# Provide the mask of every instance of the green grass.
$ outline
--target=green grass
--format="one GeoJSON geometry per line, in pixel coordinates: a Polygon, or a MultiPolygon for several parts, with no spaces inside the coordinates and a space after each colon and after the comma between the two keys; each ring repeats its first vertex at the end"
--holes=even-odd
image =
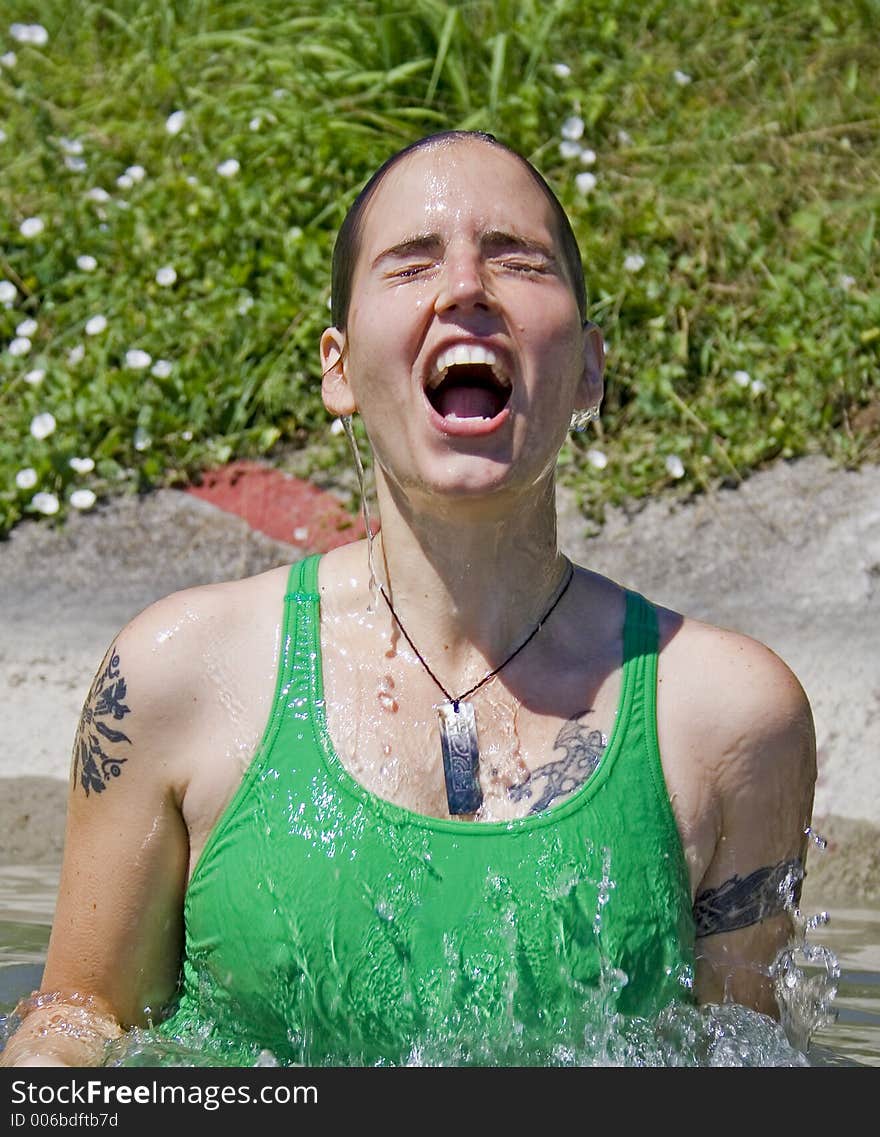
{"type": "Polygon", "coordinates": [[[56,495],[62,521],[74,489],[105,496],[185,481],[232,457],[258,456],[315,477],[352,466],[344,435],[332,435],[319,393],[318,337],[328,319],[329,267],[334,233],[353,195],[387,154],[422,134],[451,127],[486,128],[536,161],[568,209],[582,248],[592,309],[608,345],[607,391],[601,425],[565,444],[558,470],[596,518],[605,505],[662,493],[686,495],[740,480],[769,461],[819,452],[850,466],[880,458],[880,294],[876,253],[880,176],[880,0],[840,3],[782,0],[759,3],[605,0],[290,2],[6,0],[0,32],[0,268],[9,307],[0,304],[0,534],[33,515],[36,492],[56,495]],[[585,123],[580,143],[596,155],[592,166],[560,153],[562,123],[575,115],[585,123]],[[38,22],[49,32],[45,45],[21,43],[11,26],[38,22]],[[56,426],[45,438],[34,437],[31,421],[49,413],[56,426]],[[131,349],[149,353],[151,364],[137,371],[125,364],[131,349]],[[16,331],[26,319],[37,322],[24,354],[16,331]],[[21,223],[37,216],[45,226],[36,236],[23,236],[21,223]],[[186,112],[178,134],[165,127],[174,111],[186,112]],[[175,283],[157,284],[156,271],[171,265],[175,283]],[[84,326],[100,314],[107,328],[90,336],[84,326]],[[144,168],[142,180],[116,181],[132,166],[144,168]],[[70,459],[91,458],[95,469],[76,472],[70,459]],[[582,172],[596,175],[591,191],[577,188],[582,172]],[[217,171],[230,158],[240,165],[232,177],[217,171]],[[83,254],[95,258],[94,270],[77,267],[83,254]],[[670,474],[669,458],[680,459],[683,475],[670,474]]]}

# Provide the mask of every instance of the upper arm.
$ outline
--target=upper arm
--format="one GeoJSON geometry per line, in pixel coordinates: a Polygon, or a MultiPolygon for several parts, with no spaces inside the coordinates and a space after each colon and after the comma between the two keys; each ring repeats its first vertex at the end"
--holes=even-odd
{"type": "Polygon", "coordinates": [[[792,911],[800,897],[800,881],[803,876],[816,773],[816,751],[812,714],[804,691],[788,667],[766,647],[746,638],[725,635],[719,640],[712,685],[718,701],[714,731],[704,742],[713,749],[712,774],[718,822],[716,843],[695,892],[696,942],[696,992],[700,1003],[733,1001],[779,1018],[770,967],[779,953],[791,940],[794,930],[792,911]]]}
{"type": "Polygon", "coordinates": [[[41,990],[85,998],[126,1027],[143,1023],[175,994],[182,942],[182,912],[188,865],[188,837],[180,807],[186,780],[185,730],[181,728],[188,710],[185,642],[164,648],[158,629],[165,627],[180,599],[170,598],[143,613],[118,635],[102,662],[84,704],[73,747],[62,873],[41,990]]]}

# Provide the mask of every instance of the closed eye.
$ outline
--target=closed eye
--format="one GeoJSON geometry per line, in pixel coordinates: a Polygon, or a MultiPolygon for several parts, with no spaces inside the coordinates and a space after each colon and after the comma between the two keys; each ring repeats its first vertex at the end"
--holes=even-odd
{"type": "Polygon", "coordinates": [[[544,275],[549,271],[549,267],[546,263],[520,260],[518,259],[506,258],[497,262],[503,269],[514,272],[520,273],[544,275]]]}
{"type": "Polygon", "coordinates": [[[407,279],[419,276],[429,271],[436,266],[436,261],[427,262],[409,263],[400,265],[388,271],[385,275],[387,279],[407,279]]]}

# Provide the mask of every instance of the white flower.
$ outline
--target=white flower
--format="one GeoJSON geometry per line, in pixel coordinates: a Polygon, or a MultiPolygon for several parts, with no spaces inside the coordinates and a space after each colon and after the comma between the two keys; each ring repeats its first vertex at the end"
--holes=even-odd
{"type": "Polygon", "coordinates": [[[639,271],[644,267],[645,261],[644,257],[639,254],[629,254],[624,258],[623,266],[625,271],[634,273],[639,271]]]}
{"type": "Polygon", "coordinates": [[[27,337],[16,337],[9,342],[8,351],[11,356],[23,356],[28,354],[32,348],[32,341],[27,337]]]}
{"type": "Polygon", "coordinates": [[[31,238],[40,234],[45,229],[45,223],[40,217],[32,217],[24,220],[20,225],[19,230],[22,235],[27,238],[31,238]]]}
{"type": "Polygon", "coordinates": [[[85,345],[79,344],[70,349],[67,354],[67,360],[70,365],[74,366],[81,362],[85,354],[85,345]]]}
{"type": "Polygon", "coordinates": [[[680,70],[676,69],[673,73],[674,82],[680,86],[686,86],[692,81],[692,77],[688,74],[680,70]]]}
{"type": "Polygon", "coordinates": [[[185,430],[181,432],[181,439],[185,441],[191,441],[193,437],[193,432],[189,430],[185,430]]]}
{"type": "Polygon", "coordinates": [[[101,187],[93,187],[85,195],[87,199],[99,203],[105,203],[109,201],[111,196],[106,190],[101,187]]]}
{"type": "Polygon", "coordinates": [[[135,431],[133,441],[135,449],[139,451],[143,451],[150,447],[152,441],[147,431],[142,426],[138,426],[135,431]]]}
{"type": "Polygon", "coordinates": [[[0,66],[11,68],[15,66],[17,61],[17,57],[15,53],[10,51],[0,56],[0,66]]]}
{"type": "Polygon", "coordinates": [[[262,125],[262,120],[259,116],[254,116],[249,122],[249,129],[254,132],[259,131],[262,125]]]}
{"type": "Polygon", "coordinates": [[[585,148],[580,151],[579,159],[580,163],[585,166],[593,165],[595,163],[597,156],[595,151],[591,149],[585,148]]]}
{"type": "Polygon", "coordinates": [[[756,379],[751,382],[750,388],[752,395],[756,396],[766,392],[766,384],[759,379],[756,379]]]}
{"type": "Polygon", "coordinates": [[[65,167],[73,172],[85,172],[87,169],[87,163],[84,158],[73,156],[66,156],[64,160],[65,167]]]}
{"type": "Polygon", "coordinates": [[[330,431],[334,436],[344,432],[344,424],[341,418],[335,418],[330,425],[330,431]]]}
{"type": "Polygon", "coordinates": [[[581,194],[586,194],[592,191],[595,187],[597,183],[597,177],[591,172],[582,172],[577,175],[575,179],[575,183],[578,190],[581,194]]]}
{"type": "Polygon", "coordinates": [[[152,357],[147,352],[140,349],[131,349],[126,352],[125,361],[127,367],[134,370],[140,370],[149,366],[152,361],[152,357]]]}
{"type": "Polygon", "coordinates": [[[199,185],[199,179],[193,175],[188,175],[185,180],[190,187],[195,187],[199,185]]]}
{"type": "Polygon", "coordinates": [[[155,275],[155,280],[160,286],[167,287],[173,285],[177,279],[177,274],[173,266],[167,265],[158,269],[155,275]]]}
{"type": "Polygon", "coordinates": [[[226,178],[234,177],[240,170],[240,164],[238,160],[234,158],[230,158],[217,165],[217,173],[226,178]]]}
{"type": "Polygon", "coordinates": [[[582,148],[579,142],[573,140],[563,139],[559,145],[559,151],[561,156],[565,159],[571,159],[579,156],[582,148]]]}
{"type": "Polygon", "coordinates": [[[744,370],[735,370],[732,377],[737,385],[744,388],[750,385],[751,379],[750,374],[744,370]]]}
{"type": "Polygon", "coordinates": [[[606,468],[608,461],[607,456],[601,449],[595,448],[591,448],[586,455],[588,462],[595,468],[600,470],[606,468]]]}
{"type": "Polygon", "coordinates": [[[44,412],[35,416],[32,420],[30,426],[30,432],[33,437],[39,441],[41,441],[50,436],[56,430],[56,421],[54,416],[49,412],[44,412]]]}
{"type": "Polygon", "coordinates": [[[247,313],[254,306],[254,300],[253,296],[246,292],[239,300],[237,307],[237,313],[243,315],[247,313]]]}
{"type": "Polygon", "coordinates": [[[116,183],[119,188],[124,189],[128,189],[132,187],[134,183],[133,179],[125,173],[116,178],[116,183]]]}
{"type": "Polygon", "coordinates": [[[684,476],[685,472],[684,466],[680,457],[676,455],[671,455],[666,458],[665,467],[668,475],[674,479],[679,479],[684,476]]]}
{"type": "Polygon", "coordinates": [[[74,457],[69,460],[70,467],[76,472],[80,474],[85,474],[94,470],[95,464],[94,460],[90,457],[74,457]]]}
{"type": "Polygon", "coordinates": [[[83,152],[83,145],[80,140],[63,137],[59,139],[59,146],[66,154],[73,155],[81,155],[83,152]]]}
{"type": "Polygon", "coordinates": [[[69,497],[70,505],[79,510],[87,510],[93,507],[96,501],[96,494],[90,489],[85,488],[73,491],[69,497]]]}
{"type": "Polygon", "coordinates": [[[9,281],[4,280],[0,282],[0,301],[6,309],[12,307],[18,295],[18,291],[15,285],[9,281]]]}
{"type": "Polygon", "coordinates": [[[632,142],[631,136],[624,128],[617,131],[617,139],[620,146],[629,146],[632,142]]]}
{"type": "Polygon", "coordinates": [[[179,133],[183,127],[186,119],[186,113],[180,109],[168,116],[165,126],[166,132],[171,135],[175,135],[179,133]]]}
{"type": "Polygon", "coordinates": [[[31,385],[38,385],[44,380],[46,373],[45,369],[34,369],[25,373],[23,377],[24,381],[31,385]]]}
{"type": "Polygon", "coordinates": [[[577,140],[581,138],[584,132],[584,123],[581,117],[575,115],[567,118],[563,123],[561,129],[562,138],[570,140],[577,140]]]}
{"type": "Polygon", "coordinates": [[[35,494],[31,501],[32,508],[45,515],[53,515],[58,512],[59,506],[59,500],[55,494],[44,492],[40,492],[35,494]]]}
{"type": "Polygon", "coordinates": [[[26,490],[33,488],[36,484],[38,479],[37,472],[32,468],[28,467],[20,470],[16,473],[15,480],[16,486],[20,489],[26,490]]]}
{"type": "Polygon", "coordinates": [[[845,274],[840,276],[839,281],[839,286],[843,291],[847,291],[857,283],[856,278],[851,275],[845,274]]]}
{"type": "Polygon", "coordinates": [[[158,378],[166,378],[171,374],[173,367],[172,363],[168,360],[160,359],[155,362],[151,369],[151,374],[158,378]]]}
{"type": "Polygon", "coordinates": [[[99,314],[90,318],[85,325],[85,333],[90,336],[98,335],[107,329],[107,320],[104,315],[99,314]]]}
{"type": "Polygon", "coordinates": [[[557,62],[552,65],[552,69],[555,75],[560,78],[568,78],[571,74],[571,70],[570,66],[563,62],[557,62]]]}
{"type": "Polygon", "coordinates": [[[16,328],[16,335],[24,337],[32,337],[38,328],[37,320],[29,318],[20,322],[16,328]]]}
{"type": "Polygon", "coordinates": [[[146,175],[146,171],[144,167],[138,164],[130,165],[125,171],[125,174],[132,182],[137,183],[143,181],[146,175]]]}
{"type": "Polygon", "coordinates": [[[97,260],[92,256],[88,254],[84,254],[77,257],[76,263],[78,268],[82,271],[89,272],[94,271],[97,266],[97,260]]]}
{"type": "Polygon", "coordinates": [[[9,33],[13,39],[21,43],[25,43],[37,46],[44,46],[48,41],[48,33],[45,27],[38,24],[26,25],[18,23],[13,23],[9,29],[9,33]]]}

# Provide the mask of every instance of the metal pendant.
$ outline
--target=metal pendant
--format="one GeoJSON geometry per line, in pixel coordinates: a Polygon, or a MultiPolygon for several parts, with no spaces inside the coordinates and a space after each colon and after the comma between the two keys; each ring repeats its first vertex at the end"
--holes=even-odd
{"type": "Polygon", "coordinates": [[[482,805],[482,795],[479,779],[479,747],[473,703],[460,701],[441,704],[438,708],[445,783],[449,812],[453,815],[473,813],[482,805]]]}

